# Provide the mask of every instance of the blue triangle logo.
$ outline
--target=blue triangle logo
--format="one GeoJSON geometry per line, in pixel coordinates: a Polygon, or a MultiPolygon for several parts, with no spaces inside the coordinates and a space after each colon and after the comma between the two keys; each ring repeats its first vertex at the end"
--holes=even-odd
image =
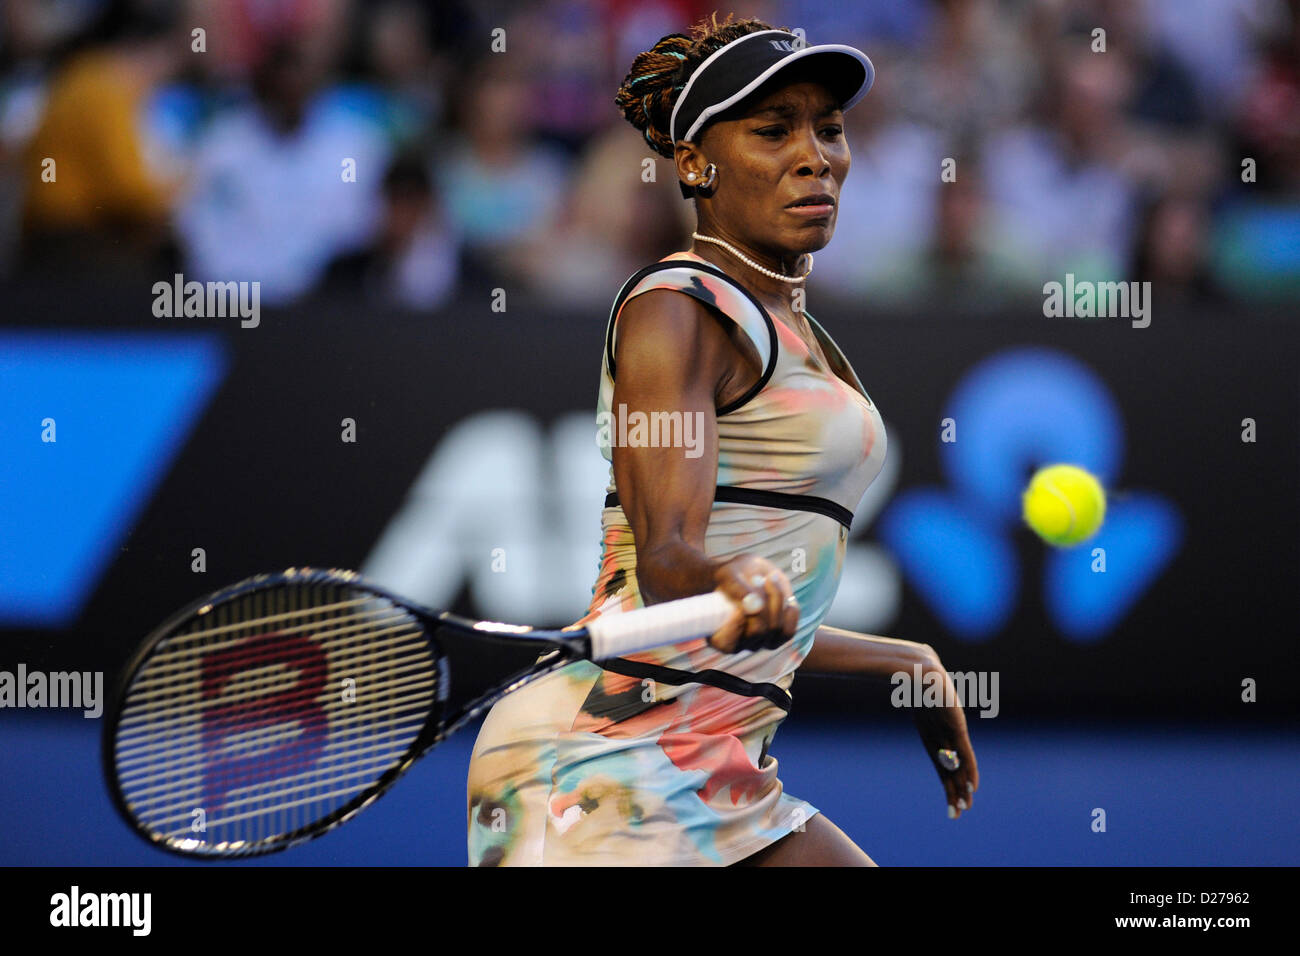
{"type": "MultiPolygon", "coordinates": [[[[959,381],[945,411],[959,430],[958,439],[941,449],[950,487],[913,489],[896,497],[880,520],[880,536],[896,555],[907,579],[950,633],[968,641],[984,641],[1001,631],[1015,610],[1021,577],[1012,531],[1019,526],[1020,490],[1032,465],[1056,460],[1081,462],[1111,484],[1119,471],[1123,444],[1123,418],[1106,385],[1085,365],[1056,350],[1034,347],[1009,349],[980,363],[959,381]]],[[[1182,545],[1183,523],[1175,504],[1152,492],[1122,491],[1112,497],[1100,532],[1083,545],[1048,553],[1042,587],[1048,617],[1066,639],[1080,643],[1096,642],[1112,631],[1164,571],[1182,545]]]]}
{"type": "Polygon", "coordinates": [[[1012,541],[998,525],[982,520],[953,496],[938,488],[913,489],[897,497],[881,520],[879,534],[894,553],[907,579],[948,630],[965,640],[976,642],[991,638],[1003,628],[1014,611],[1018,598],[1020,571],[1012,541]]]}
{"type": "Polygon", "coordinates": [[[1180,514],[1167,500],[1147,492],[1130,492],[1109,502],[1104,524],[1096,536],[1078,548],[1052,550],[1047,557],[1043,583],[1044,602],[1052,620],[1065,637],[1080,644],[1099,641],[1120,622],[1165,569],[1180,547],[1183,532],[1180,514]],[[1094,548],[1104,551],[1104,571],[1097,566],[1100,556],[1094,558],[1094,548]]]}
{"type": "Polygon", "coordinates": [[[72,625],[153,493],[225,374],[227,359],[219,335],[198,333],[53,333],[7,330],[0,337],[0,626],[62,628],[72,625]]]}

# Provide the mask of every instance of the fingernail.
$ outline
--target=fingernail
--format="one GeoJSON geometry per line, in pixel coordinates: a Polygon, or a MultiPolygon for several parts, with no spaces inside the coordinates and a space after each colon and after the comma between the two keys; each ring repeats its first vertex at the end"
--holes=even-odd
{"type": "Polygon", "coordinates": [[[957,809],[951,805],[948,805],[947,810],[949,819],[955,819],[957,815],[957,809]]]}
{"type": "Polygon", "coordinates": [[[968,793],[973,793],[974,789],[973,783],[967,780],[966,786],[968,793]]]}
{"type": "Polygon", "coordinates": [[[967,803],[963,798],[959,798],[957,805],[960,810],[964,811],[968,809],[967,803]]]}

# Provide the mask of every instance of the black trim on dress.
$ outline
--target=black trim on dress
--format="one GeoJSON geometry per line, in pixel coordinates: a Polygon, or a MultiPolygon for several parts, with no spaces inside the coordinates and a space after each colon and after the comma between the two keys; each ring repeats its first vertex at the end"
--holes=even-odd
{"type": "MultiPolygon", "coordinates": [[[[687,267],[699,270],[727,282],[742,293],[760,312],[768,329],[770,344],[770,354],[765,368],[760,378],[746,393],[715,411],[715,415],[724,415],[736,410],[752,399],[770,380],[775,370],[779,352],[779,341],[774,322],[767,311],[751,292],[731,276],[711,265],[683,259],[675,259],[655,263],[640,270],[627,280],[617,296],[611,311],[606,333],[605,356],[611,379],[615,377],[614,339],[615,319],[627,296],[644,277],[659,271],[687,267]]],[[[674,290],[690,295],[688,290],[674,290]]]]}
{"type": "Polygon", "coordinates": [[[763,696],[789,714],[792,704],[792,697],[778,685],[768,682],[753,683],[725,672],[712,669],[694,672],[615,657],[597,663],[603,669],[634,678],[655,680],[673,686],[695,683],[710,685],[743,696],[763,696]]]}
{"type": "MultiPolygon", "coordinates": [[[[822,497],[788,493],[726,485],[717,485],[713,501],[745,504],[817,513],[836,519],[847,530],[851,529],[853,513],[838,503],[822,497]]],[[[607,493],[604,507],[620,506],[618,491],[607,493]]]]}

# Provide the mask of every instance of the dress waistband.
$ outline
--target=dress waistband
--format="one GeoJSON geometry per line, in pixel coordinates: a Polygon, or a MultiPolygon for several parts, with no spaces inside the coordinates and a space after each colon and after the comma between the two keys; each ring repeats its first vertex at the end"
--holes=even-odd
{"type": "Polygon", "coordinates": [[[596,662],[602,669],[633,678],[656,680],[667,685],[678,686],[691,683],[705,684],[742,696],[766,698],[788,714],[792,704],[792,699],[788,692],[778,685],[768,682],[750,682],[729,673],[712,669],[693,672],[621,658],[612,658],[596,662]]]}
{"type": "MultiPolygon", "coordinates": [[[[846,530],[851,528],[853,513],[838,503],[822,497],[754,489],[725,485],[717,485],[713,501],[745,504],[816,513],[833,518],[843,525],[846,530]]],[[[607,494],[604,507],[615,507],[620,505],[618,494],[616,490],[607,494]]]]}
{"type": "MultiPolygon", "coordinates": [[[[693,672],[619,658],[598,662],[602,668],[630,677],[657,680],[672,685],[699,683],[716,687],[743,696],[764,697],[788,713],[791,706],[791,697],[783,688],[768,682],[752,683],[728,673],[716,670],[693,672]]],[[[853,513],[837,503],[821,497],[751,489],[718,484],[714,497],[715,501],[811,512],[834,518],[848,530],[851,526],[853,513]]],[[[605,507],[621,506],[617,491],[608,493],[605,499],[605,507]]]]}

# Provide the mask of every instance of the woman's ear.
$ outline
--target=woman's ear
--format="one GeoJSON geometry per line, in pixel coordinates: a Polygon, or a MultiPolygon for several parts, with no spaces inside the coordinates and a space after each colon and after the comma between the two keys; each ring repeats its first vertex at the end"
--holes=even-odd
{"type": "Polygon", "coordinates": [[[695,144],[683,141],[676,145],[674,159],[679,185],[685,191],[692,190],[695,183],[700,181],[707,161],[695,144]]]}

